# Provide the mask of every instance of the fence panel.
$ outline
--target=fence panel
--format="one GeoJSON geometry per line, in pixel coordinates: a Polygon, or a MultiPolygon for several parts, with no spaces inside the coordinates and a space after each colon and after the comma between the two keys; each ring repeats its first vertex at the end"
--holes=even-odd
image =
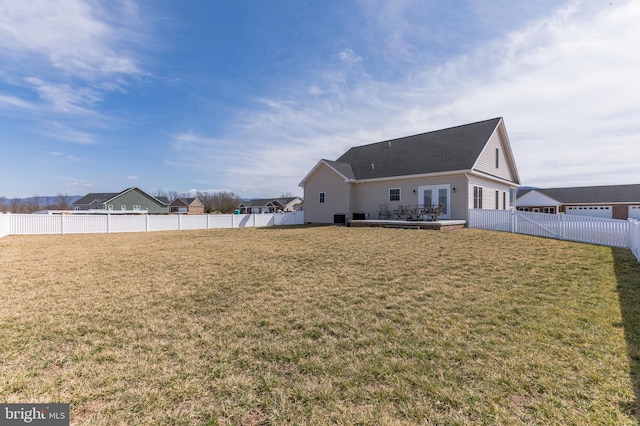
{"type": "Polygon", "coordinates": [[[640,221],[634,220],[630,220],[630,236],[629,240],[630,248],[633,253],[640,262],[640,221]]]}
{"type": "Polygon", "coordinates": [[[499,211],[493,210],[471,209],[469,213],[469,227],[501,231],[506,231],[529,235],[560,239],[623,248],[632,248],[632,238],[639,238],[636,234],[634,222],[630,221],[572,215],[523,212],[512,210],[507,211],[506,215],[499,211]]]}
{"type": "Polygon", "coordinates": [[[185,230],[208,229],[207,222],[207,215],[184,215],[180,217],[181,221],[180,222],[180,229],[185,230]]]}
{"type": "Polygon", "coordinates": [[[62,221],[61,215],[42,215],[20,214],[10,214],[10,234],[63,234],[62,221]]]}
{"type": "Polygon", "coordinates": [[[0,238],[10,234],[10,215],[8,214],[4,214],[0,213],[0,238]]]}
{"type": "Polygon", "coordinates": [[[81,215],[65,214],[60,216],[62,223],[62,232],[66,234],[85,233],[104,233],[108,232],[108,217],[101,215],[81,215]]]}
{"type": "Polygon", "coordinates": [[[208,228],[233,228],[233,217],[236,215],[222,214],[217,215],[207,215],[208,221],[208,228]]]}
{"type": "Polygon", "coordinates": [[[179,230],[179,221],[181,220],[181,216],[175,215],[151,215],[147,217],[148,223],[148,231],[166,231],[179,230]]]}
{"type": "Polygon", "coordinates": [[[136,232],[142,232],[146,231],[147,222],[146,221],[147,215],[107,215],[108,219],[108,232],[111,233],[136,232]]]}
{"type": "Polygon", "coordinates": [[[46,214],[0,214],[0,237],[7,235],[34,234],[62,234],[136,232],[176,230],[188,230],[218,228],[238,228],[247,227],[304,224],[304,215],[303,211],[270,214],[212,215],[130,215],[46,214]]]}

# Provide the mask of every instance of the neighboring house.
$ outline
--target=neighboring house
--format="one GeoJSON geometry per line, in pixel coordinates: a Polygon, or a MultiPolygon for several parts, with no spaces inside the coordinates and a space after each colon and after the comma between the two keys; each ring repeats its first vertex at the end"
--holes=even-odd
{"type": "Polygon", "coordinates": [[[572,215],[576,215],[620,219],[625,219],[629,218],[640,219],[640,184],[555,188],[543,189],[529,189],[518,191],[516,206],[518,210],[525,211],[549,213],[564,213],[572,215]]]}
{"type": "Polygon", "coordinates": [[[169,204],[169,213],[186,214],[204,214],[204,204],[196,197],[192,198],[177,198],[169,204]]]}
{"type": "Polygon", "coordinates": [[[300,183],[304,189],[305,211],[305,223],[338,223],[342,220],[349,220],[353,217],[359,218],[378,219],[380,211],[392,212],[401,206],[441,204],[445,207],[438,219],[467,220],[469,208],[505,209],[513,205],[520,180],[503,119],[494,119],[352,148],[335,161],[321,159],[300,183]]]}
{"type": "Polygon", "coordinates": [[[136,187],[132,187],[118,193],[90,193],[73,203],[73,211],[85,211],[93,213],[137,213],[160,214],[167,214],[169,211],[168,200],[162,200],[148,194],[136,187]]]}
{"type": "Polygon", "coordinates": [[[237,207],[241,214],[255,214],[281,212],[289,212],[301,210],[302,206],[302,200],[298,197],[288,197],[284,198],[264,199],[256,199],[244,201],[237,207]]]}

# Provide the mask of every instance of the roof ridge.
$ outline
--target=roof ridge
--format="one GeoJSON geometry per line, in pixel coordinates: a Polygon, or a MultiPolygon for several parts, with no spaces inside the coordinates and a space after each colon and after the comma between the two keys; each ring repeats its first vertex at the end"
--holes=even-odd
{"type": "Polygon", "coordinates": [[[436,133],[447,131],[468,126],[477,125],[483,123],[489,122],[495,120],[502,120],[504,117],[495,117],[490,119],[482,120],[475,122],[463,124],[435,130],[404,136],[379,141],[367,144],[359,145],[350,148],[347,150],[363,147],[392,142],[424,135],[436,133]]]}

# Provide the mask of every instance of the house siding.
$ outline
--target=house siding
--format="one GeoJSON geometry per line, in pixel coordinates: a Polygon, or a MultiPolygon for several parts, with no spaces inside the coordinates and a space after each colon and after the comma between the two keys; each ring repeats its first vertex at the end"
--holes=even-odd
{"type": "Polygon", "coordinates": [[[113,205],[113,210],[120,210],[122,205],[125,205],[127,210],[133,210],[133,205],[140,205],[142,210],[148,210],[148,213],[153,214],[163,214],[168,213],[168,206],[163,206],[156,201],[145,194],[135,189],[118,196],[105,203],[107,210],[109,205],[113,205]]]}
{"type": "Polygon", "coordinates": [[[498,202],[498,209],[500,210],[509,208],[511,204],[511,186],[506,184],[502,184],[492,180],[486,179],[476,176],[469,176],[469,183],[467,189],[467,200],[469,208],[473,208],[474,204],[474,191],[473,187],[477,186],[482,188],[482,209],[495,209],[496,205],[496,192],[497,190],[498,202]],[[504,198],[506,204],[502,202],[504,198]]]}
{"type": "Polygon", "coordinates": [[[351,213],[351,185],[345,182],[344,178],[324,164],[320,164],[316,171],[310,176],[308,181],[304,188],[304,201],[305,205],[304,214],[304,221],[307,223],[334,223],[334,214],[345,214],[349,220],[351,213]],[[319,193],[325,192],[325,203],[319,203],[319,193]]]}
{"type": "Polygon", "coordinates": [[[354,196],[352,205],[354,211],[368,213],[368,219],[378,219],[380,204],[386,204],[389,211],[397,210],[400,205],[413,205],[418,204],[418,187],[434,185],[450,185],[450,220],[467,220],[467,210],[465,188],[467,187],[465,174],[452,174],[439,176],[410,178],[358,183],[360,184],[352,184],[354,196]],[[389,202],[389,188],[400,188],[401,196],[400,201],[389,202]],[[455,187],[456,191],[451,190],[455,187]]]}
{"type": "Polygon", "coordinates": [[[506,149],[501,134],[500,128],[497,128],[485,146],[476,163],[475,169],[493,176],[501,178],[506,180],[513,181],[515,175],[511,169],[511,165],[505,153],[506,149]],[[499,150],[498,166],[496,169],[496,149],[499,150]]]}

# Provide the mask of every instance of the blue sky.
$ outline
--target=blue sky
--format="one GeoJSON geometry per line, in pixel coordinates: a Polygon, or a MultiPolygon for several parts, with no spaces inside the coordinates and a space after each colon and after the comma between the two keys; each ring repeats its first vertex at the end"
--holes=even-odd
{"type": "Polygon", "coordinates": [[[640,1],[564,1],[462,0],[454,2],[424,0],[362,1],[242,0],[227,1],[117,0],[109,1],[9,0],[0,3],[0,196],[19,197],[118,191],[135,185],[147,191],[232,191],[244,197],[272,197],[284,193],[303,194],[297,185],[320,158],[334,159],[350,147],[501,116],[505,121],[523,185],[550,187],[640,183],[640,54],[640,1]]]}

